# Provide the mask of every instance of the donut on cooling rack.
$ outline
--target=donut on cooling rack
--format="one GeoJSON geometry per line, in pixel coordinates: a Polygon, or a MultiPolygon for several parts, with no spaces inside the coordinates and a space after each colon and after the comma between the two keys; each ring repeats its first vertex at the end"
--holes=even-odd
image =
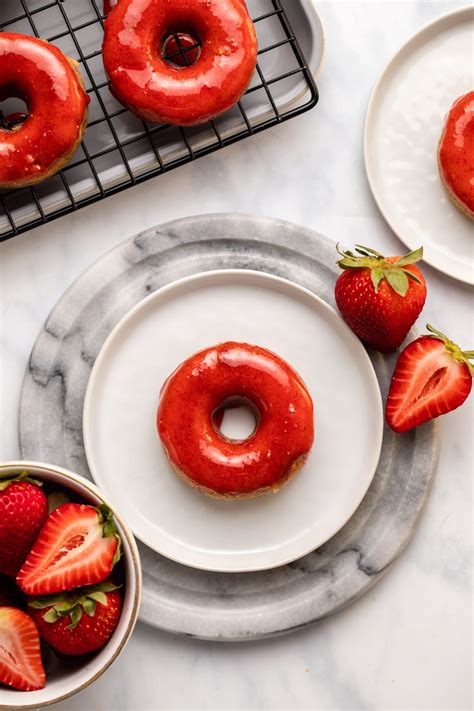
{"type": "Polygon", "coordinates": [[[28,114],[16,114],[5,121],[7,128],[0,128],[0,188],[18,188],[35,184],[42,181],[57,172],[68,162],[81,140],[86,126],[89,98],[84,89],[82,79],[77,69],[77,62],[68,58],[56,47],[43,40],[20,34],[4,32],[0,34],[0,101],[13,97],[23,98],[28,108],[28,114]]]}
{"type": "Polygon", "coordinates": [[[474,220],[474,91],[470,91],[456,100],[452,106],[447,116],[438,149],[438,165],[442,181],[453,203],[470,219],[474,220]]]}
{"type": "Polygon", "coordinates": [[[270,492],[276,492],[294,476],[303,465],[313,444],[314,432],[312,399],[300,376],[284,360],[264,348],[243,343],[227,342],[198,352],[182,363],[165,382],[161,392],[157,415],[157,428],[163,446],[172,466],[185,482],[207,495],[225,499],[252,498],[270,492]],[[254,431],[246,440],[230,440],[221,433],[219,427],[224,409],[237,401],[245,401],[254,409],[257,423],[254,431]]]}
{"type": "Polygon", "coordinates": [[[243,0],[120,0],[115,6],[109,7],[110,13],[105,21],[105,31],[102,51],[105,69],[110,79],[112,92],[119,101],[144,120],[186,126],[202,123],[215,117],[235,104],[248,86],[256,65],[257,43],[254,27],[243,0]],[[179,51],[177,39],[190,51],[184,53],[187,59],[179,51]]]}

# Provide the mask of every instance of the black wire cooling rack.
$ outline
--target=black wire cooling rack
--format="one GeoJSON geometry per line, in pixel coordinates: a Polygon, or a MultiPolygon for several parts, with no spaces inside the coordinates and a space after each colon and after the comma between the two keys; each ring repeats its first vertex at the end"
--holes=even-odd
{"type": "MultiPolygon", "coordinates": [[[[268,10],[252,18],[258,31],[266,23],[273,23],[270,34],[274,40],[267,46],[259,45],[258,60],[254,77],[247,91],[235,107],[213,121],[198,127],[189,128],[152,124],[141,121],[114,100],[108,89],[108,82],[102,66],[101,51],[103,23],[102,0],[0,0],[0,31],[19,32],[47,39],[79,62],[90,99],[88,127],[81,145],[67,166],[57,174],[37,186],[0,192],[0,242],[23,232],[203,156],[291,118],[312,108],[318,102],[318,92],[284,8],[279,0],[268,0],[268,10]],[[276,90],[287,82],[298,82],[298,100],[282,101],[276,90]]],[[[168,55],[169,61],[186,65],[199,45],[182,44],[180,35],[174,35],[173,49],[168,55]]],[[[0,127],[11,128],[4,114],[0,110],[0,127]]]]}

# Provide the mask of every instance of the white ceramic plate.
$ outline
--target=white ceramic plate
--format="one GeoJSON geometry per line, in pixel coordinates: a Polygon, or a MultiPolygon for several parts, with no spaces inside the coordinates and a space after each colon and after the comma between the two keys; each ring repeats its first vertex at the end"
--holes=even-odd
{"type": "Polygon", "coordinates": [[[425,27],[405,44],[388,64],[375,87],[369,103],[366,119],[364,144],[367,175],[375,199],[388,224],[411,250],[423,244],[425,261],[437,269],[463,282],[472,283],[474,279],[474,226],[451,202],[440,179],[437,164],[437,147],[446,115],[455,99],[474,88],[473,62],[474,42],[474,8],[470,7],[446,15],[425,27]]]}
{"type": "MultiPolygon", "coordinates": [[[[120,509],[136,536],[157,552],[189,566],[211,570],[235,572],[271,568],[299,558],[324,543],[344,525],[356,509],[367,490],[377,466],[382,440],[383,418],[381,397],[375,373],[363,346],[331,307],[307,290],[288,281],[263,273],[239,269],[204,273],[177,281],[144,299],[116,326],[103,346],[91,374],[84,405],[84,443],[92,477],[120,509]],[[200,349],[228,340],[251,342],[273,350],[295,367],[307,384],[315,405],[315,446],[305,466],[293,480],[277,494],[246,501],[217,501],[201,494],[182,482],[173,472],[163,451],[154,426],[161,383],[183,360],[200,349]]],[[[228,435],[244,424],[243,420],[226,425],[228,435]]]]}

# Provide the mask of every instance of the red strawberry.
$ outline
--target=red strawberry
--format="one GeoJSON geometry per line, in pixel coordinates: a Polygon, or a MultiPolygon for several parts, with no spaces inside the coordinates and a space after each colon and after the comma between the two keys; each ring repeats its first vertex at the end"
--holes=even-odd
{"type": "Polygon", "coordinates": [[[423,247],[402,257],[392,257],[386,258],[375,250],[356,245],[356,253],[337,251],[343,256],[337,263],[344,270],[337,280],[335,288],[336,303],[345,321],[361,340],[370,346],[382,352],[394,351],[404,340],[410,328],[418,317],[424,305],[426,297],[426,286],[424,277],[414,263],[422,258],[423,247]]]}
{"type": "Polygon", "coordinates": [[[386,406],[386,420],[390,427],[397,432],[409,430],[423,423],[453,410],[460,406],[466,399],[471,391],[474,368],[469,361],[474,358],[474,351],[461,351],[458,346],[428,324],[427,328],[434,335],[425,335],[410,343],[400,354],[393,373],[386,406]]]}
{"type": "Polygon", "coordinates": [[[45,674],[42,663],[40,647],[40,639],[37,627],[33,621],[26,613],[12,607],[0,607],[0,682],[20,690],[27,691],[42,689],[45,685],[45,674]]]}
{"type": "Polygon", "coordinates": [[[106,581],[94,586],[80,589],[50,597],[36,598],[29,601],[32,616],[38,627],[41,637],[57,652],[67,655],[84,655],[102,648],[110,638],[119,621],[122,605],[122,601],[117,586],[110,581],[106,581]]]}
{"type": "Polygon", "coordinates": [[[0,479],[0,573],[14,578],[18,572],[34,542],[36,537],[48,514],[47,498],[41,489],[42,483],[29,477],[26,471],[16,477],[7,479],[0,479]]]}
{"type": "Polygon", "coordinates": [[[50,514],[17,577],[17,583],[26,594],[33,595],[46,595],[100,582],[108,576],[120,556],[120,539],[110,510],[104,504],[96,508],[88,505],[69,503],[58,507],[50,514]]]}

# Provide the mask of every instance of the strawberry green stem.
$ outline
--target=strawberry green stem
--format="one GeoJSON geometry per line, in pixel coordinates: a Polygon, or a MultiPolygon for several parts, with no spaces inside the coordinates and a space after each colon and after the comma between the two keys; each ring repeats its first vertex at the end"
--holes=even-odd
{"type": "Polygon", "coordinates": [[[95,615],[97,604],[107,605],[107,598],[105,594],[121,588],[110,581],[105,581],[96,585],[79,588],[72,591],[60,593],[50,596],[39,596],[28,601],[28,605],[35,609],[44,609],[43,619],[47,622],[52,624],[64,617],[70,617],[69,629],[73,629],[79,624],[84,611],[90,618],[95,615]]]}
{"type": "Polygon", "coordinates": [[[96,509],[99,517],[99,521],[102,525],[104,538],[109,537],[115,537],[117,541],[117,549],[111,565],[115,565],[121,557],[121,539],[112,512],[108,506],[104,504],[100,504],[96,509]]]}
{"type": "Polygon", "coordinates": [[[17,476],[4,479],[0,479],[0,491],[3,491],[7,489],[9,485],[15,482],[24,482],[32,484],[40,487],[42,486],[42,482],[29,476],[29,472],[23,471],[17,476]]]}
{"type": "Polygon", "coordinates": [[[423,256],[423,246],[394,261],[389,260],[374,249],[360,245],[355,246],[356,255],[351,250],[342,251],[337,243],[336,250],[342,258],[336,262],[341,269],[354,270],[366,269],[370,270],[371,280],[376,294],[378,291],[380,282],[384,279],[397,294],[404,297],[408,291],[410,279],[421,284],[421,280],[407,267],[419,261],[423,256]]]}
{"type": "Polygon", "coordinates": [[[426,327],[429,332],[429,337],[442,341],[447,351],[456,361],[467,365],[471,375],[474,375],[474,364],[469,361],[474,360],[474,351],[469,350],[463,351],[456,343],[452,341],[444,334],[429,324],[426,324],[426,327]]]}

